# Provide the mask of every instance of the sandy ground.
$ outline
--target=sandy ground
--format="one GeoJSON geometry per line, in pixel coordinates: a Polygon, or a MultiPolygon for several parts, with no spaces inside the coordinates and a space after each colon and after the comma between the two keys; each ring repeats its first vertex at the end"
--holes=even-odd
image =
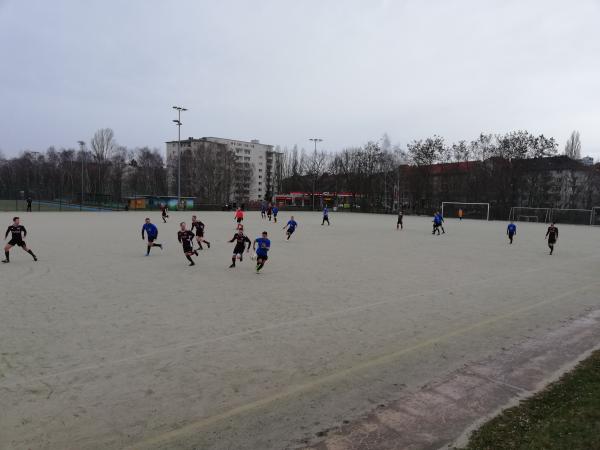
{"type": "MultiPolygon", "coordinates": [[[[190,219],[191,214],[172,213],[168,225],[153,213],[165,251],[155,249],[148,258],[139,232],[146,213],[22,213],[29,235],[27,241],[41,259],[36,263],[20,249],[13,249],[11,264],[0,267],[0,449],[212,448],[221,449],[276,449],[300,447],[320,431],[358,417],[416,387],[524,340],[543,336],[566,322],[600,308],[600,228],[559,225],[560,240],[553,256],[547,255],[543,224],[520,224],[514,245],[507,245],[505,223],[447,220],[445,236],[431,236],[429,218],[405,217],[405,230],[396,232],[394,216],[331,214],[332,227],[320,227],[320,214],[295,214],[300,227],[288,243],[280,226],[260,220],[258,212],[247,215],[246,230],[252,238],[265,228],[271,234],[272,248],[265,272],[255,275],[250,259],[228,270],[233,245],[225,242],[234,232],[233,213],[199,213],[213,247],[200,253],[195,267],[188,267],[176,238],[177,222],[190,219]]],[[[0,213],[0,224],[8,225],[12,214],[0,213]]],[[[290,215],[282,210],[280,223],[290,215]]]]}

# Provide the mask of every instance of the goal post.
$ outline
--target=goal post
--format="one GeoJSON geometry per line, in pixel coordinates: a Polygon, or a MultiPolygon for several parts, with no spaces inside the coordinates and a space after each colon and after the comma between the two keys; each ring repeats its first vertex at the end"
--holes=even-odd
{"type": "Polygon", "coordinates": [[[484,220],[489,220],[490,214],[490,203],[464,202],[442,202],[441,213],[444,218],[454,217],[455,218],[464,218],[484,220]]]}
{"type": "Polygon", "coordinates": [[[555,223],[571,224],[580,225],[588,225],[593,222],[594,218],[594,209],[559,208],[553,208],[551,212],[551,221],[555,223]]]}
{"type": "Polygon", "coordinates": [[[509,221],[513,222],[518,221],[549,223],[551,219],[551,208],[522,207],[515,207],[511,207],[509,214],[509,221]]]}
{"type": "Polygon", "coordinates": [[[590,225],[595,226],[600,225],[600,206],[594,206],[593,208],[592,206],[590,221],[590,225]]]}

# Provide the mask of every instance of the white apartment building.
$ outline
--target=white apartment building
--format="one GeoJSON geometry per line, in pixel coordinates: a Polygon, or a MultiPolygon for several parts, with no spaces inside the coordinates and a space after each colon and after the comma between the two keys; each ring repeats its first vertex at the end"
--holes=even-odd
{"type": "MultiPolygon", "coordinates": [[[[219,144],[224,146],[236,157],[236,172],[230,200],[240,203],[244,203],[265,200],[270,201],[278,187],[280,181],[281,153],[275,151],[273,145],[262,144],[257,140],[245,141],[214,137],[203,137],[197,140],[191,137],[185,140],[181,140],[181,150],[202,151],[209,144],[219,144]]],[[[167,167],[172,168],[176,167],[178,141],[171,141],[166,143],[167,147],[167,167]]],[[[171,176],[175,176],[174,172],[171,176]]]]}

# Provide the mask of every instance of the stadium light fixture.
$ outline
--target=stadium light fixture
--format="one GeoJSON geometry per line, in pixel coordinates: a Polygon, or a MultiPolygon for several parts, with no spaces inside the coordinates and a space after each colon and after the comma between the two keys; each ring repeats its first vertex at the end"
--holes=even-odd
{"type": "Polygon", "coordinates": [[[183,107],[179,106],[173,106],[172,108],[178,112],[178,118],[172,121],[177,125],[178,129],[178,209],[181,204],[181,144],[180,131],[182,123],[181,120],[181,111],[187,111],[187,109],[183,107]]]}

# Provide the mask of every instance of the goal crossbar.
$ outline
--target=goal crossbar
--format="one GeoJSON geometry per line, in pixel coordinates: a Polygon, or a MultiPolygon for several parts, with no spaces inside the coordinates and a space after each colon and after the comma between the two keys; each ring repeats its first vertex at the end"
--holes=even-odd
{"type": "Polygon", "coordinates": [[[441,214],[445,217],[444,210],[445,205],[471,206],[485,206],[486,208],[486,216],[485,220],[489,221],[490,209],[490,204],[488,203],[474,202],[461,202],[445,201],[447,202],[442,202],[441,210],[441,214]]]}

